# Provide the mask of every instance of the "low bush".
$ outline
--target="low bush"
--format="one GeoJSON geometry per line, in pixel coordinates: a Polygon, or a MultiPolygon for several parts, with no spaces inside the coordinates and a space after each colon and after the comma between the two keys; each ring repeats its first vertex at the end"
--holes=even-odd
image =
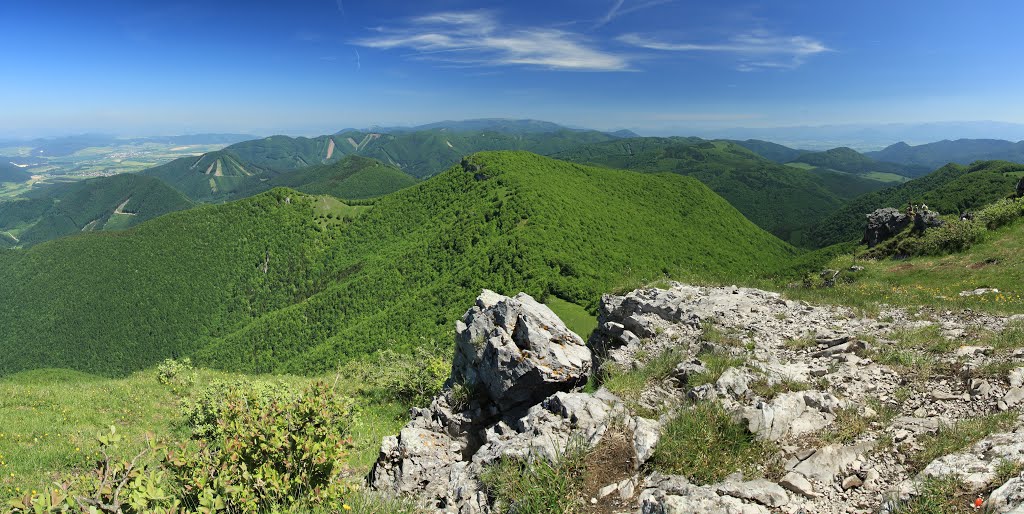
{"type": "Polygon", "coordinates": [[[1020,218],[1024,213],[1024,201],[1021,199],[1004,199],[996,202],[979,211],[976,215],[976,220],[990,230],[993,230],[1011,223],[1020,218]]]}
{"type": "Polygon", "coordinates": [[[37,492],[11,502],[11,512],[97,512],[122,514],[188,512],[226,512],[249,513],[301,509],[335,512],[345,510],[346,500],[370,501],[342,481],[342,463],[349,448],[348,434],[352,421],[351,403],[321,382],[301,391],[292,391],[281,385],[261,389],[257,382],[239,381],[219,384],[202,392],[193,403],[193,441],[164,448],[151,440],[149,449],[129,460],[113,459],[120,437],[114,428],[98,437],[102,457],[91,471],[61,477],[50,491],[37,492]]]}

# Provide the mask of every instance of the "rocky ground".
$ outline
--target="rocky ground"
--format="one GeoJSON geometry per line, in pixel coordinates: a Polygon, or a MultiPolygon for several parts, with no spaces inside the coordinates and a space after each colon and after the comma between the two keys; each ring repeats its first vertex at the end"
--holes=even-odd
{"type": "Polygon", "coordinates": [[[548,308],[522,293],[513,299],[485,291],[457,327],[457,348],[450,387],[426,409],[413,409],[412,419],[399,436],[386,439],[368,483],[379,490],[415,495],[428,510],[467,513],[494,511],[493,497],[478,479],[483,469],[503,459],[556,459],[573,440],[594,448],[589,458],[603,460],[604,475],[589,476],[581,498],[586,510],[601,512],[843,513],[850,512],[897,512],[904,501],[922,492],[928,477],[955,477],[966,486],[951,503],[969,505],[978,493],[981,511],[1024,513],[1024,479],[1018,475],[1024,460],[1024,420],[1017,415],[1024,401],[1024,351],[992,335],[1021,320],[972,313],[884,311],[870,319],[845,308],[815,306],[783,299],[776,293],[735,287],[713,288],[673,284],[669,290],[645,289],[602,299],[599,329],[587,343],[568,330],[548,308]],[[651,463],[664,427],[680,412],[703,402],[718,402],[732,418],[774,449],[754,477],[735,473],[711,484],[697,484],[683,476],[661,473],[651,463]],[[615,394],[603,386],[590,394],[582,390],[590,374],[643,368],[652,357],[671,351],[680,356],[673,372],[644,385],[636,394],[615,394]],[[691,386],[693,376],[706,376],[724,354],[732,364],[702,385],[691,386]]]}

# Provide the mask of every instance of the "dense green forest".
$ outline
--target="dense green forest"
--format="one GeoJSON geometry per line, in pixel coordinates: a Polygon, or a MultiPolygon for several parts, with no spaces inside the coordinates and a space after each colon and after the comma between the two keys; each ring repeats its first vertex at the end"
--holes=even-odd
{"type": "Polygon", "coordinates": [[[373,158],[397,167],[418,178],[431,176],[458,162],[463,156],[481,151],[496,150],[524,150],[540,154],[550,154],[584,144],[618,139],[618,136],[596,131],[574,130],[562,128],[548,132],[484,130],[461,131],[444,128],[426,130],[400,131],[393,133],[379,133],[359,131],[346,131],[334,135],[311,138],[276,136],[239,143],[226,148],[246,163],[281,171],[327,163],[342,159],[345,155],[354,154],[373,158]]]}
{"type": "Polygon", "coordinates": [[[23,169],[10,163],[4,157],[0,156],[0,183],[11,182],[18,183],[27,181],[31,178],[31,174],[23,169]]]}
{"type": "Polygon", "coordinates": [[[670,138],[633,138],[585,146],[552,155],[559,159],[646,172],[672,172],[696,178],[723,197],[760,227],[787,241],[800,242],[803,229],[839,208],[848,196],[851,181],[868,191],[886,186],[882,183],[856,177],[840,178],[832,176],[823,177],[805,170],[774,163],[733,142],[674,137],[670,138]]]}
{"type": "Polygon", "coordinates": [[[468,171],[460,165],[413,187],[382,197],[356,217],[324,223],[316,211],[317,198],[282,188],[236,202],[173,213],[126,231],[83,234],[21,250],[0,252],[0,296],[0,374],[35,367],[65,367],[110,375],[143,368],[169,356],[192,356],[203,364],[232,370],[320,372],[384,346],[406,351],[430,339],[447,340],[454,323],[483,287],[511,295],[522,290],[541,298],[552,294],[594,310],[602,293],[667,275],[722,280],[757,274],[792,257],[794,249],[745,220],[735,209],[696,180],[673,174],[643,174],[583,166],[516,151],[476,154],[468,171]]]}
{"type": "Polygon", "coordinates": [[[985,205],[1012,193],[1015,185],[1024,171],[1024,165],[1001,161],[982,161],[967,167],[954,164],[947,165],[928,175],[885,190],[870,193],[855,199],[822,221],[807,233],[807,244],[820,247],[861,238],[865,224],[865,215],[879,208],[890,207],[902,208],[910,202],[927,205],[931,209],[944,214],[962,213],[985,205]]]}
{"type": "Polygon", "coordinates": [[[946,140],[914,146],[902,142],[891,145],[883,150],[866,153],[871,158],[884,161],[909,165],[925,166],[933,169],[949,163],[956,163],[965,165],[981,160],[1002,160],[1016,162],[1024,162],[1024,141],[1014,143],[1009,141],[990,139],[959,139],[954,141],[946,140]]]}
{"type": "Polygon", "coordinates": [[[925,167],[918,165],[902,165],[886,162],[877,161],[848,147],[840,147],[821,152],[804,153],[790,162],[803,163],[814,167],[856,174],[866,174],[874,172],[895,174],[910,177],[920,176],[929,173],[933,168],[925,167]]]}
{"type": "Polygon", "coordinates": [[[8,245],[29,246],[70,234],[88,231],[125,229],[166,213],[189,208],[193,205],[187,198],[158,179],[136,175],[124,174],[46,186],[32,191],[23,198],[0,203],[0,229],[17,237],[17,242],[11,241],[8,245]]]}
{"type": "Polygon", "coordinates": [[[278,175],[269,181],[271,186],[290,187],[306,193],[320,195],[324,194],[346,199],[364,199],[384,195],[416,184],[418,180],[399,169],[370,158],[351,155],[334,163],[309,167],[278,175]]]}

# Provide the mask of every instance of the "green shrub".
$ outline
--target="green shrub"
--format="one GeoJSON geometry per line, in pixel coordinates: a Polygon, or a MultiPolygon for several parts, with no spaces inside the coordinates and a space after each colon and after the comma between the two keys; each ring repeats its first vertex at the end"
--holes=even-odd
{"type": "Polygon", "coordinates": [[[303,502],[313,505],[336,504],[347,490],[339,477],[340,465],[348,449],[347,437],[351,421],[351,402],[335,394],[329,386],[320,382],[298,395],[288,394],[262,402],[252,402],[246,390],[230,389],[220,404],[216,431],[200,439],[197,445],[182,445],[166,452],[162,463],[174,476],[185,505],[199,505],[207,498],[218,498],[231,512],[261,512],[271,505],[290,505],[303,502]]]}
{"type": "Polygon", "coordinates": [[[190,388],[194,383],[196,378],[196,374],[190,358],[186,358],[180,361],[173,359],[167,359],[157,367],[157,379],[159,383],[170,386],[175,393],[180,393],[190,388]]]}
{"type": "MultiPolygon", "coordinates": [[[[964,251],[983,239],[985,232],[984,224],[974,221],[949,220],[940,227],[930,229],[919,239],[919,247],[907,247],[903,255],[939,255],[964,251]]],[[[906,242],[910,242],[914,238],[907,238],[906,242]]]]}
{"type": "Polygon", "coordinates": [[[283,383],[271,383],[240,379],[230,381],[215,381],[192,397],[184,400],[181,406],[181,412],[185,423],[191,430],[193,437],[200,438],[208,438],[220,435],[228,428],[222,422],[226,413],[233,403],[240,403],[256,410],[263,409],[273,404],[290,402],[297,396],[296,392],[283,383]]]}
{"type": "Polygon", "coordinates": [[[990,230],[992,230],[1007,225],[1020,218],[1024,212],[1024,203],[1019,199],[1002,199],[988,206],[977,213],[976,220],[990,230]]]}

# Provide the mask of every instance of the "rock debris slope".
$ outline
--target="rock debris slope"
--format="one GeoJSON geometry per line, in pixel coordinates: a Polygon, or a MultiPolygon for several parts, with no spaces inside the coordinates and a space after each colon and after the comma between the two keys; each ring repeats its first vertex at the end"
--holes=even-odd
{"type": "Polygon", "coordinates": [[[929,478],[956,478],[981,497],[988,512],[1024,512],[1024,477],[1018,475],[1024,460],[1024,421],[1016,414],[1024,400],[1024,351],[1011,345],[979,345],[977,334],[1013,330],[1023,320],[970,313],[882,311],[875,320],[845,308],[814,306],[757,289],[697,287],[674,283],[669,289],[643,289],[602,299],[599,327],[586,345],[547,308],[522,292],[513,299],[485,290],[457,327],[457,346],[450,384],[427,408],[412,410],[412,419],[398,436],[384,439],[379,460],[367,480],[375,489],[412,495],[428,510],[465,513],[494,512],[494,500],[479,479],[481,471],[502,459],[554,459],[574,439],[592,447],[613,432],[628,435],[635,475],[606,485],[592,498],[581,498],[582,511],[607,496],[619,498],[612,511],[654,513],[714,512],[729,513],[800,513],[895,512],[926,489],[929,478]],[[756,477],[735,473],[716,483],[696,483],[683,476],[661,473],[652,461],[663,428],[674,416],[703,402],[718,402],[734,421],[774,449],[756,477]],[[581,392],[589,374],[644,368],[648,359],[673,351],[679,362],[667,377],[649,381],[638,394],[620,397],[603,387],[592,393],[581,392]],[[732,365],[701,385],[691,386],[690,376],[708,376],[716,356],[728,356],[732,365]],[[938,447],[935,440],[962,442],[938,447]]]}

